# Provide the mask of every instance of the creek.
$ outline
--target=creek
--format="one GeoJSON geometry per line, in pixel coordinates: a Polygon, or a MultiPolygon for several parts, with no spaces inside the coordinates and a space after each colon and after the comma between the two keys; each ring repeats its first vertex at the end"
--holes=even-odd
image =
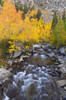
{"type": "Polygon", "coordinates": [[[5,86],[4,86],[5,88],[0,100],[66,100],[65,95],[66,97],[66,91],[64,91],[64,89],[60,87],[57,86],[56,81],[57,80],[58,80],[60,75],[59,73],[55,71],[55,66],[56,68],[55,64],[57,63],[57,60],[54,58],[49,57],[45,55],[45,54],[40,48],[39,51],[37,51],[30,56],[29,58],[25,58],[24,61],[23,61],[19,63],[15,63],[12,65],[13,71],[12,70],[13,76],[13,77],[7,81],[5,82],[5,86]]]}

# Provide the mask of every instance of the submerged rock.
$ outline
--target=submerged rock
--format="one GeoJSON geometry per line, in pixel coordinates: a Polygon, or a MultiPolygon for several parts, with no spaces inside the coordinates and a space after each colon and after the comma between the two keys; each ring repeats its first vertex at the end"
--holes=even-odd
{"type": "Polygon", "coordinates": [[[6,91],[6,95],[10,98],[12,98],[16,96],[19,92],[18,91],[17,84],[14,82],[13,81],[12,85],[8,86],[7,90],[6,91]]]}

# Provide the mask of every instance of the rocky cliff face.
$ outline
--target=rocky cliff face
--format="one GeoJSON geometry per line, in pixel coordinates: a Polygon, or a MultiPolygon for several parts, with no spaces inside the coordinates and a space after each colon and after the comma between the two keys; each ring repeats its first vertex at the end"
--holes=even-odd
{"type": "Polygon", "coordinates": [[[34,0],[34,4],[35,3],[45,10],[51,13],[53,13],[54,9],[55,10],[58,12],[63,12],[64,10],[65,8],[66,10],[66,0],[34,0]]]}
{"type": "Polygon", "coordinates": [[[62,15],[64,10],[66,10],[66,0],[14,0],[14,2],[18,2],[20,4],[26,5],[31,7],[34,6],[36,8],[41,10],[42,12],[42,16],[44,20],[45,21],[50,20],[49,21],[53,18],[52,17],[53,13],[54,15],[54,11],[57,11],[57,14],[60,18],[62,15]],[[46,11],[46,12],[45,13],[45,11],[46,11]],[[46,13],[47,12],[49,13],[46,13]],[[45,19],[46,19],[47,20],[45,20],[45,19]]]}
{"type": "Polygon", "coordinates": [[[32,5],[32,7],[35,3],[36,4],[45,10],[47,10],[49,12],[54,12],[52,11],[57,10],[61,12],[65,9],[66,9],[66,0],[15,0],[13,1],[18,2],[22,4],[32,5]]]}
{"type": "Polygon", "coordinates": [[[20,4],[29,6],[33,6],[34,5],[34,1],[32,0],[14,0],[14,2],[18,2],[20,4]]]}

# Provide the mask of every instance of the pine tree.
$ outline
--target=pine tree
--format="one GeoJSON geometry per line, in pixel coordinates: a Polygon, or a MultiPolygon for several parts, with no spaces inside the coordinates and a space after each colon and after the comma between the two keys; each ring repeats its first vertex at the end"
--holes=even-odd
{"type": "Polygon", "coordinates": [[[56,13],[56,12],[55,10],[52,22],[52,29],[55,29],[56,24],[58,23],[58,19],[56,13]]]}
{"type": "Polygon", "coordinates": [[[27,5],[25,5],[23,10],[25,14],[29,11],[29,7],[28,9],[27,5]]]}
{"type": "Polygon", "coordinates": [[[66,32],[66,14],[65,9],[62,16],[62,20],[64,21],[64,28],[66,32]]]}
{"type": "Polygon", "coordinates": [[[66,19],[65,9],[62,16],[63,21],[64,21],[65,23],[66,19]]]}
{"type": "Polygon", "coordinates": [[[22,13],[22,17],[24,21],[25,18],[25,13],[22,13]]]}
{"type": "Polygon", "coordinates": [[[19,7],[18,3],[15,3],[15,6],[18,13],[19,7]]]}
{"type": "Polygon", "coordinates": [[[41,16],[41,12],[38,8],[37,15],[36,16],[38,20],[39,20],[41,16]]]}
{"type": "Polygon", "coordinates": [[[1,0],[0,1],[1,6],[3,6],[3,1],[1,0]]]}
{"type": "Polygon", "coordinates": [[[21,4],[19,9],[22,11],[23,11],[23,4],[22,6],[21,4]]]}

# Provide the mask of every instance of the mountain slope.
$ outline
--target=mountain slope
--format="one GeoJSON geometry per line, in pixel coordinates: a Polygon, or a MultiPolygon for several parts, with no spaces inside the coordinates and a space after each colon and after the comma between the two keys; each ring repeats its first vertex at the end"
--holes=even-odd
{"type": "Polygon", "coordinates": [[[40,9],[42,13],[42,17],[44,21],[50,21],[51,20],[54,13],[54,11],[58,11],[57,12],[58,17],[61,17],[63,13],[64,10],[66,10],[66,0],[14,0],[14,1],[19,3],[20,4],[26,5],[32,7],[33,5],[36,9],[40,9]]]}

